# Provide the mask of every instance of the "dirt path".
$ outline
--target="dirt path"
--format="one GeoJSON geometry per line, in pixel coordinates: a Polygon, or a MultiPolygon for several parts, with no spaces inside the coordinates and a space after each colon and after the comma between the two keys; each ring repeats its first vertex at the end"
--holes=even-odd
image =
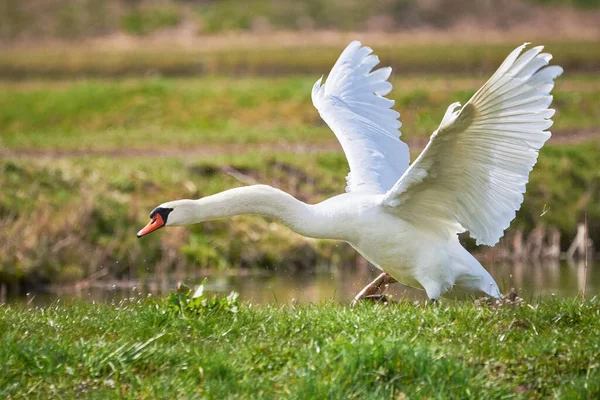
{"type": "MultiPolygon", "coordinates": [[[[301,154],[311,154],[333,152],[342,150],[337,141],[333,141],[306,145],[293,143],[286,144],[274,143],[252,144],[246,145],[234,144],[228,145],[224,144],[189,147],[184,149],[176,148],[125,148],[101,150],[83,149],[50,150],[40,149],[30,149],[10,150],[0,149],[0,157],[4,158],[19,159],[42,158],[49,159],[95,156],[120,158],[137,157],[193,157],[231,155],[253,152],[289,152],[301,154]]],[[[600,143],[600,128],[585,128],[576,130],[554,131],[548,143],[552,145],[564,145],[596,141],[600,143]]],[[[421,151],[428,142],[428,138],[412,140],[405,140],[413,152],[421,151]]]]}

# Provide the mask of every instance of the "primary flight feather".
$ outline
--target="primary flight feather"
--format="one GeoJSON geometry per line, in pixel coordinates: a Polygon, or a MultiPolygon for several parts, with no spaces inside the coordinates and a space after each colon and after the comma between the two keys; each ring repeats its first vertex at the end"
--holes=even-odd
{"type": "Polygon", "coordinates": [[[328,76],[325,84],[321,86],[321,78],[316,82],[312,91],[312,100],[324,121],[328,124],[340,142],[349,162],[350,172],[347,178],[347,192],[360,192],[383,193],[392,187],[408,167],[410,160],[408,146],[399,140],[401,123],[397,118],[401,115],[392,109],[394,102],[384,97],[393,87],[387,80],[392,72],[390,67],[371,70],[380,62],[369,47],[361,47],[360,42],[354,41],[344,50],[328,76]]]}
{"type": "Polygon", "coordinates": [[[411,165],[408,146],[400,140],[400,115],[392,109],[393,101],[386,98],[393,86],[388,81],[392,68],[373,69],[380,63],[372,50],[355,41],[346,47],[324,83],[319,78],[312,90],[313,104],[337,137],[347,157],[350,169],[345,193],[314,205],[308,205],[277,189],[262,184],[233,189],[197,200],[179,200],[161,204],[151,212],[149,224],[137,234],[142,236],[164,226],[190,224],[217,218],[242,214],[257,214],[276,219],[304,236],[346,241],[384,273],[362,291],[359,296],[377,293],[385,284],[396,281],[425,290],[430,298],[436,300],[442,295],[484,294],[495,298],[500,295],[497,285],[482,265],[459,244],[457,233],[468,231],[481,244],[493,245],[500,239],[522,203],[529,174],[535,163],[540,149],[551,135],[547,130],[552,124],[551,91],[563,68],[548,65],[552,55],[543,52],[541,46],[524,51],[527,43],[515,49],[486,83],[463,107],[458,102],[451,105],[424,150],[411,165]]]}

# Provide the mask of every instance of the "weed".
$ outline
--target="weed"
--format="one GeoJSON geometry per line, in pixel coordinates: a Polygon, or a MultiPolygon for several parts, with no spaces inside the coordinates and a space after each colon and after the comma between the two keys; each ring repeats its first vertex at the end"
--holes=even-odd
{"type": "Polygon", "coordinates": [[[225,312],[237,313],[239,309],[238,293],[232,292],[225,298],[214,295],[210,298],[205,295],[205,287],[207,280],[206,277],[202,283],[193,290],[186,286],[181,284],[176,292],[169,294],[167,301],[169,310],[186,318],[208,315],[220,312],[225,312]]]}

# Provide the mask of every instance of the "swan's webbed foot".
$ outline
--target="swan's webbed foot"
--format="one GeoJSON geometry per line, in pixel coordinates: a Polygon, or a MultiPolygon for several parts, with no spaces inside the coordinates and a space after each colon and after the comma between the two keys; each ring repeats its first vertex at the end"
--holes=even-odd
{"type": "Polygon", "coordinates": [[[359,300],[369,300],[377,302],[385,302],[386,298],[385,293],[389,287],[390,284],[397,282],[395,279],[386,273],[382,273],[373,281],[361,290],[355,297],[351,303],[351,306],[355,306],[359,300]]]}

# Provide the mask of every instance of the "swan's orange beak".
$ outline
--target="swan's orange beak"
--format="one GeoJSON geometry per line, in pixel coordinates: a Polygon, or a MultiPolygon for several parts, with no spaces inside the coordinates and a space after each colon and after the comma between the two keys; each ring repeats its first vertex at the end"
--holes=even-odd
{"type": "Polygon", "coordinates": [[[152,217],[150,222],[143,228],[137,233],[137,237],[139,238],[152,232],[164,226],[165,224],[163,218],[160,214],[157,213],[152,217]]]}

